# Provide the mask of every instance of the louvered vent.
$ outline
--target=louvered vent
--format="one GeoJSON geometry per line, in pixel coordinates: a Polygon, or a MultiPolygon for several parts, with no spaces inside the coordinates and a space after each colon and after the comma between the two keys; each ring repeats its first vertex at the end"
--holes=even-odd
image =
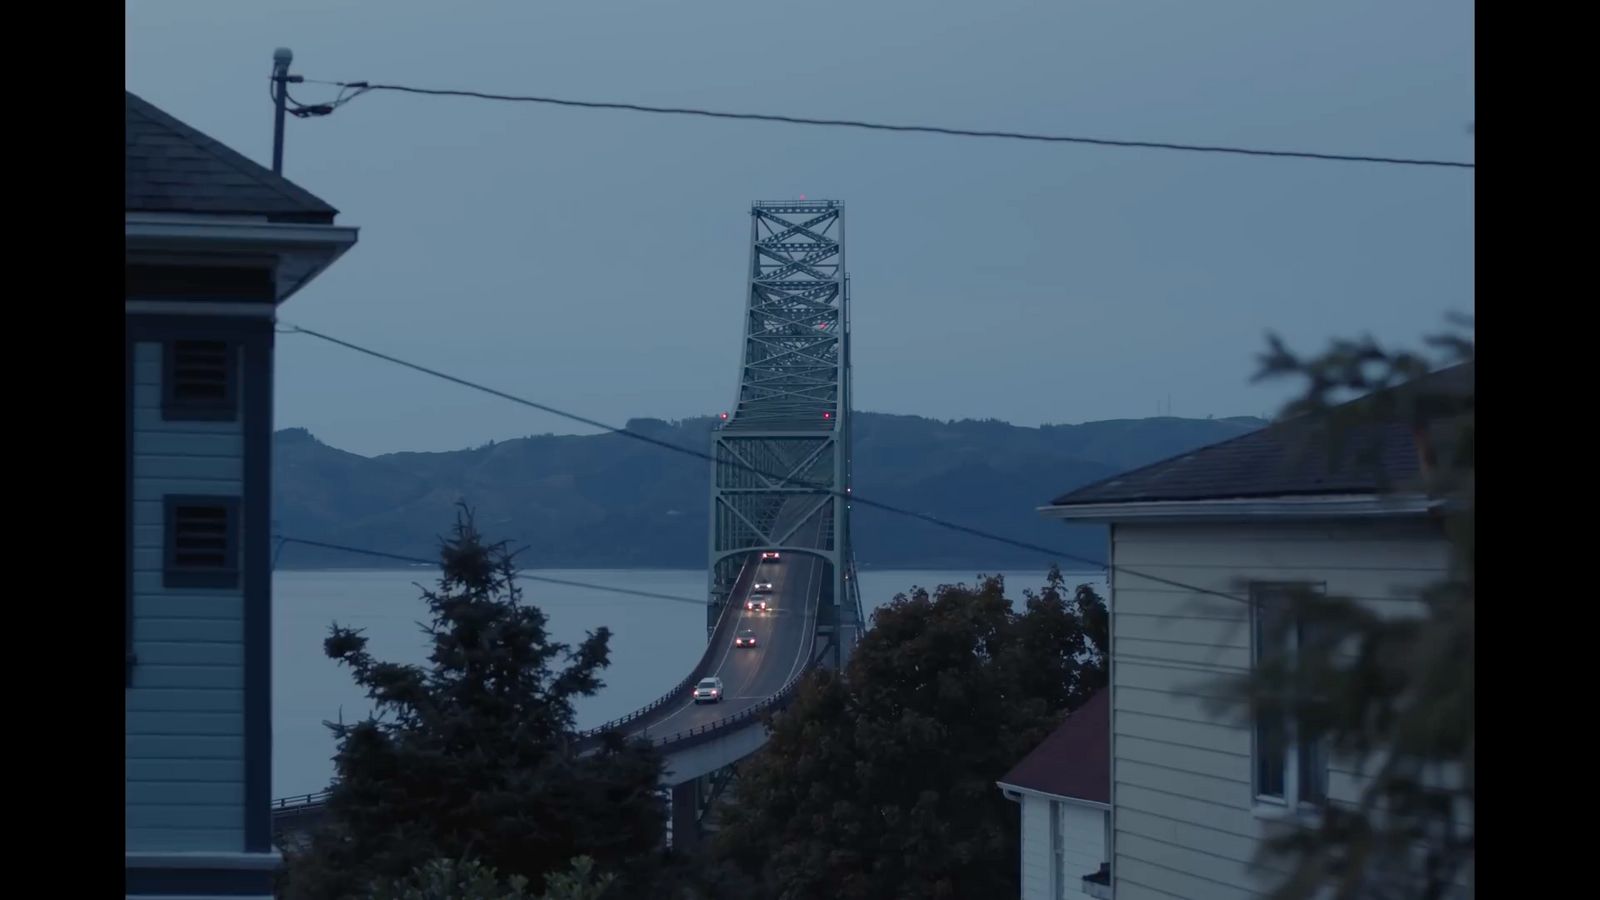
{"type": "Polygon", "coordinates": [[[214,506],[180,505],[175,508],[174,537],[174,562],[179,568],[194,569],[226,569],[229,538],[229,516],[226,507],[214,506]]]}
{"type": "Polygon", "coordinates": [[[167,503],[167,524],[166,585],[172,587],[227,587],[237,584],[239,546],[237,538],[238,526],[238,499],[229,497],[169,497],[167,503]]]}
{"type": "Polygon", "coordinates": [[[213,405],[226,402],[228,396],[229,368],[228,346],[225,342],[191,340],[175,342],[174,354],[173,386],[175,399],[182,403],[198,405],[213,405]]]}
{"type": "Polygon", "coordinates": [[[236,372],[234,346],[225,341],[203,340],[177,340],[169,346],[166,380],[165,410],[167,419],[230,419],[236,414],[235,382],[236,372]]]}

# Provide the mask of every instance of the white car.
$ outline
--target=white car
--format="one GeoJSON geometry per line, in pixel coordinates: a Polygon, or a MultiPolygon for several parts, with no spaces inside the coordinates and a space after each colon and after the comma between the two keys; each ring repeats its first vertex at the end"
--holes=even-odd
{"type": "Polygon", "coordinates": [[[722,699],[723,691],[723,685],[720,679],[715,677],[708,677],[698,682],[693,691],[693,697],[694,703],[699,704],[704,702],[717,703],[722,699]]]}
{"type": "Polygon", "coordinates": [[[773,585],[771,582],[763,581],[759,581],[753,584],[752,589],[754,593],[770,593],[773,589],[773,585]]]}
{"type": "Polygon", "coordinates": [[[761,560],[776,560],[780,558],[778,551],[764,551],[761,556],[761,560]]]}
{"type": "Polygon", "coordinates": [[[747,599],[746,606],[746,611],[760,611],[764,612],[769,609],[768,602],[765,597],[754,596],[747,599]]]}

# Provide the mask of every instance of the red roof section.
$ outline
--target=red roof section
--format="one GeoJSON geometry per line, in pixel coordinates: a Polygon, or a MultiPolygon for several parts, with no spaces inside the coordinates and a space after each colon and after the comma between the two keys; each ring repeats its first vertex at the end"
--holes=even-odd
{"type": "Polygon", "coordinates": [[[1102,688],[1000,780],[1001,784],[1065,798],[1110,804],[1110,690],[1102,688]]]}

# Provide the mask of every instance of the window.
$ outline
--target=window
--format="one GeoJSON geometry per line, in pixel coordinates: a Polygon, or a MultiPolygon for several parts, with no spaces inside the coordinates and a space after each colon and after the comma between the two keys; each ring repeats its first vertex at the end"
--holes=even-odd
{"type": "MultiPolygon", "coordinates": [[[[1254,786],[1257,802],[1292,809],[1320,807],[1326,800],[1328,763],[1325,741],[1306,731],[1292,715],[1259,713],[1255,719],[1253,747],[1254,786]]],[[[1257,584],[1252,586],[1252,661],[1258,665],[1267,660],[1281,659],[1293,663],[1301,645],[1311,637],[1307,627],[1298,622],[1286,622],[1284,617],[1292,614],[1289,602],[1294,593],[1309,590],[1320,592],[1323,586],[1308,584],[1257,584]]]]}
{"type": "Polygon", "coordinates": [[[163,419],[170,421],[228,421],[236,418],[238,406],[238,363],[237,345],[223,340],[185,340],[173,340],[165,345],[163,383],[163,419]]]}
{"type": "Polygon", "coordinates": [[[180,588],[231,588],[239,585],[239,505],[237,496],[172,496],[165,497],[165,547],[164,586],[180,588]]]}

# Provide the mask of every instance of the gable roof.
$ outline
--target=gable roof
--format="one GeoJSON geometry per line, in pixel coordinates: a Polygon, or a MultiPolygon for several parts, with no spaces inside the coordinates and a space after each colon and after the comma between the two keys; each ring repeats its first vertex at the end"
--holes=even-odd
{"type": "Polygon", "coordinates": [[[1074,712],[1037,747],[1026,756],[998,782],[1002,785],[1030,790],[1059,797],[1104,804],[1110,804],[1110,690],[1102,688],[1074,712]]]}
{"type": "Polygon", "coordinates": [[[302,188],[164,112],[131,92],[125,92],[125,211],[264,216],[273,221],[331,224],[338,210],[302,188]]]}
{"type": "MultiPolygon", "coordinates": [[[[1421,475],[1421,452],[1411,423],[1399,421],[1356,426],[1341,434],[1345,444],[1338,458],[1331,455],[1325,438],[1319,439],[1318,422],[1302,416],[1075,489],[1052,500],[1050,507],[1068,507],[1077,505],[1237,499],[1324,495],[1377,494],[1421,475]]],[[[1443,369],[1390,390],[1429,390],[1451,395],[1470,395],[1476,386],[1473,361],[1443,369]]]]}

